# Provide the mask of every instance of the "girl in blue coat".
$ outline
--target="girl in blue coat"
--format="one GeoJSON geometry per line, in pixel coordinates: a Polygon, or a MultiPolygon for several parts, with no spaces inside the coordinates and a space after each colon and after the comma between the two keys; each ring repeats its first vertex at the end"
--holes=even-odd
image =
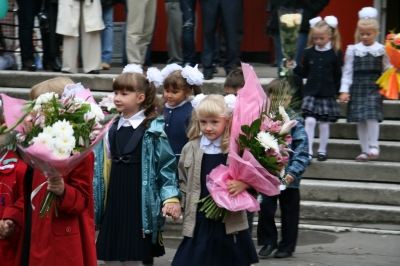
{"type": "Polygon", "coordinates": [[[106,265],[122,265],[127,262],[140,265],[142,261],[165,254],[161,233],[164,229],[165,215],[171,215],[174,219],[178,219],[182,211],[179,203],[180,193],[177,187],[176,174],[176,160],[164,131],[164,118],[156,114],[156,90],[154,84],[142,74],[136,73],[123,73],[115,79],[113,85],[115,105],[121,116],[112,126],[106,139],[107,145],[107,156],[112,159],[112,163],[105,212],[96,245],[99,260],[104,260],[106,265]]]}

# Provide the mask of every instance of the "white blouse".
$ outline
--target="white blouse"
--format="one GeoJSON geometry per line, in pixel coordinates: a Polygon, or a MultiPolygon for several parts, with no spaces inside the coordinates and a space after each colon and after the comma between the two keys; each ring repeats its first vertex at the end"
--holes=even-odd
{"type": "Polygon", "coordinates": [[[201,149],[203,149],[205,154],[218,154],[222,153],[222,151],[220,147],[222,136],[212,141],[208,139],[203,135],[201,139],[200,146],[201,149]]]}
{"type": "Polygon", "coordinates": [[[348,45],[345,56],[344,66],[342,74],[341,82],[340,93],[344,92],[349,93],[350,86],[352,85],[353,71],[354,55],[362,57],[367,55],[368,53],[375,57],[383,55],[382,66],[385,71],[392,66],[388,57],[385,51],[385,46],[377,42],[370,46],[366,46],[361,42],[355,45],[348,45]]]}

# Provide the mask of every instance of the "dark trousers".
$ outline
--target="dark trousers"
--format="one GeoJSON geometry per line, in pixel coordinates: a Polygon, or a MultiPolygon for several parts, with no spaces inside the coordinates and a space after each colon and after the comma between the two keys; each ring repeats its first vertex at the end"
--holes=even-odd
{"type": "Polygon", "coordinates": [[[195,18],[196,0],[180,0],[180,6],[182,13],[182,50],[183,60],[185,64],[190,63],[193,67],[197,62],[196,58],[195,41],[195,18]]]}
{"type": "Polygon", "coordinates": [[[214,68],[213,63],[214,53],[216,45],[216,40],[215,35],[217,28],[219,16],[221,18],[221,22],[223,25],[223,30],[222,34],[224,35],[226,43],[226,60],[224,66],[226,73],[230,72],[235,67],[238,52],[237,41],[237,32],[238,22],[237,18],[239,17],[242,6],[242,0],[200,0],[200,4],[201,8],[203,25],[203,40],[202,61],[204,69],[204,72],[212,72],[214,68]]]}
{"type": "Polygon", "coordinates": [[[262,201],[260,205],[261,209],[260,208],[257,230],[258,245],[266,245],[278,243],[278,234],[274,218],[277,207],[277,202],[278,198],[281,212],[281,240],[278,245],[278,250],[286,252],[294,252],[297,240],[300,204],[300,196],[299,189],[289,188],[281,192],[281,194],[277,196],[270,196],[262,195],[262,201]]]}
{"type": "MultiPolygon", "coordinates": [[[[34,51],[32,33],[33,35],[34,20],[35,16],[39,13],[41,6],[42,0],[17,0],[18,5],[19,7],[18,11],[19,29],[19,39],[21,50],[21,58],[23,63],[29,60],[33,62],[34,58],[34,51]]],[[[52,58],[49,54],[49,33],[43,30],[41,30],[43,50],[43,62],[51,61],[52,58]]],[[[50,2],[47,0],[48,4],[50,2]]]]}

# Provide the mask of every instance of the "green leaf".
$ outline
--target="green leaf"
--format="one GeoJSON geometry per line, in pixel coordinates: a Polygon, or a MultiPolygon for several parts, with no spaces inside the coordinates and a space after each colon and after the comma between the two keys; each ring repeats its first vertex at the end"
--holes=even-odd
{"type": "Polygon", "coordinates": [[[255,135],[257,133],[260,131],[261,121],[261,119],[257,119],[253,121],[250,127],[250,129],[251,133],[255,135]]]}
{"type": "Polygon", "coordinates": [[[250,127],[247,125],[242,125],[241,128],[242,132],[247,135],[250,135],[251,134],[250,127]]]}

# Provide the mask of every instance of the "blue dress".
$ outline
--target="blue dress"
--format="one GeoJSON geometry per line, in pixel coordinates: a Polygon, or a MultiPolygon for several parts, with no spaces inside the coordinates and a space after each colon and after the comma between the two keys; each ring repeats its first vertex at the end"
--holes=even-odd
{"type": "MultiPolygon", "coordinates": [[[[194,266],[249,266],[250,264],[258,262],[258,257],[249,230],[243,230],[236,233],[238,234],[226,234],[225,224],[220,221],[216,221],[206,218],[204,212],[198,212],[196,218],[196,225],[194,231],[193,238],[185,237],[179,247],[173,260],[172,265],[177,266],[187,265],[194,266]]],[[[206,176],[216,167],[221,164],[226,164],[226,155],[222,154],[204,154],[201,167],[201,191],[200,198],[206,197],[209,193],[206,184],[206,176]]]]}

